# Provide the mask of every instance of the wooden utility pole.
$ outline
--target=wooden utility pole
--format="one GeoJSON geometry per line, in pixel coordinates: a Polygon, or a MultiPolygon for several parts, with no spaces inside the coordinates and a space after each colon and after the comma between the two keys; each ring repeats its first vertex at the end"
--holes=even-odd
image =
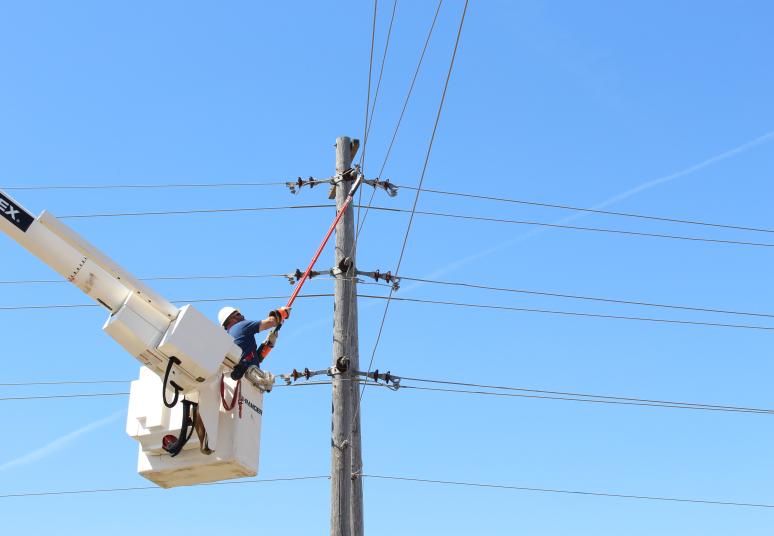
{"type": "MultiPolygon", "coordinates": [[[[359,410],[355,407],[359,396],[358,385],[350,371],[359,370],[357,300],[357,290],[355,280],[355,230],[353,211],[351,204],[336,227],[335,266],[346,269],[336,277],[334,304],[333,366],[347,365],[346,371],[333,378],[332,423],[331,486],[331,536],[362,536],[363,530],[362,489],[360,475],[353,477],[353,473],[361,469],[359,410]],[[342,263],[348,256],[350,260],[348,264],[342,263]],[[353,491],[355,481],[357,485],[353,491]]],[[[353,180],[343,180],[343,173],[351,167],[353,155],[352,141],[347,137],[339,137],[336,141],[336,201],[337,209],[343,205],[352,185],[353,180]]]]}

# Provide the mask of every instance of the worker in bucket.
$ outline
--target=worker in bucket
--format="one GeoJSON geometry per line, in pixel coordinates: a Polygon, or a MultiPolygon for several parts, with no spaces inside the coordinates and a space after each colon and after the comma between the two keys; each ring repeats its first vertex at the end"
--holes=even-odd
{"type": "Polygon", "coordinates": [[[290,308],[283,307],[270,311],[268,317],[260,321],[247,320],[237,308],[229,306],[220,309],[218,313],[218,321],[223,327],[234,339],[236,344],[242,349],[241,360],[232,372],[231,376],[234,380],[241,378],[249,366],[254,365],[260,367],[261,358],[258,354],[258,346],[255,336],[258,332],[279,326],[289,317],[290,308]]]}

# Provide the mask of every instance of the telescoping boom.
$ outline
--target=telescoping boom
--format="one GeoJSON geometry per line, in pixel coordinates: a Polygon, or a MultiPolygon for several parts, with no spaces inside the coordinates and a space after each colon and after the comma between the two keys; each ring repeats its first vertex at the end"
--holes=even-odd
{"type": "Polygon", "coordinates": [[[270,389],[270,382],[241,385],[223,376],[241,359],[241,350],[221,327],[190,305],[178,308],[121,267],[105,254],[51,214],[45,211],[36,217],[6,193],[0,190],[0,229],[110,313],[102,330],[144,365],[138,380],[132,382],[126,432],[139,442],[138,472],[163,487],[194,484],[257,474],[257,467],[264,391],[270,389]],[[186,442],[195,428],[200,440],[199,444],[186,442]],[[186,398],[178,403],[180,393],[186,398]]]}
{"type": "MultiPolygon", "coordinates": [[[[0,229],[110,313],[102,329],[142,364],[139,379],[132,382],[126,431],[139,442],[138,473],[163,487],[189,485],[257,474],[264,392],[272,390],[273,375],[250,366],[245,385],[233,373],[240,361],[242,351],[225,331],[189,304],[178,308],[125,270],[109,257],[47,211],[36,217],[0,189],[0,229]],[[187,441],[195,431],[199,439],[198,445],[187,441]],[[185,399],[178,403],[181,392],[185,399]]],[[[292,306],[329,239],[363,181],[363,174],[356,168],[340,176],[341,181],[354,175],[355,182],[285,306],[292,306]]],[[[261,361],[267,356],[276,342],[281,324],[272,330],[258,350],[261,361]]]]}

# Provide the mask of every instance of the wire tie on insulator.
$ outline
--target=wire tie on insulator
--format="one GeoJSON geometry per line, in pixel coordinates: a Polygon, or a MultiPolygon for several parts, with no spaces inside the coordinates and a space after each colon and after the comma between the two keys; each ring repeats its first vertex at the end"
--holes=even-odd
{"type": "Polygon", "coordinates": [[[392,380],[392,386],[387,385],[391,390],[396,391],[401,387],[400,382],[401,378],[399,377],[393,377],[392,380]]]}
{"type": "Polygon", "coordinates": [[[397,187],[396,187],[389,182],[388,178],[385,182],[384,180],[384,185],[385,189],[390,197],[396,197],[398,192],[398,191],[397,187]]]}

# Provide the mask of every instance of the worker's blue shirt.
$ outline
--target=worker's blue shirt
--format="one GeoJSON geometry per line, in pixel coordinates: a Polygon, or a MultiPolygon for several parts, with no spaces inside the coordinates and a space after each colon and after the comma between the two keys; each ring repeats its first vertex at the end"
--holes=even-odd
{"type": "Polygon", "coordinates": [[[259,321],[242,320],[229,328],[228,333],[234,338],[235,342],[242,350],[242,358],[257,350],[257,344],[254,336],[259,332],[261,322],[259,321]]]}

